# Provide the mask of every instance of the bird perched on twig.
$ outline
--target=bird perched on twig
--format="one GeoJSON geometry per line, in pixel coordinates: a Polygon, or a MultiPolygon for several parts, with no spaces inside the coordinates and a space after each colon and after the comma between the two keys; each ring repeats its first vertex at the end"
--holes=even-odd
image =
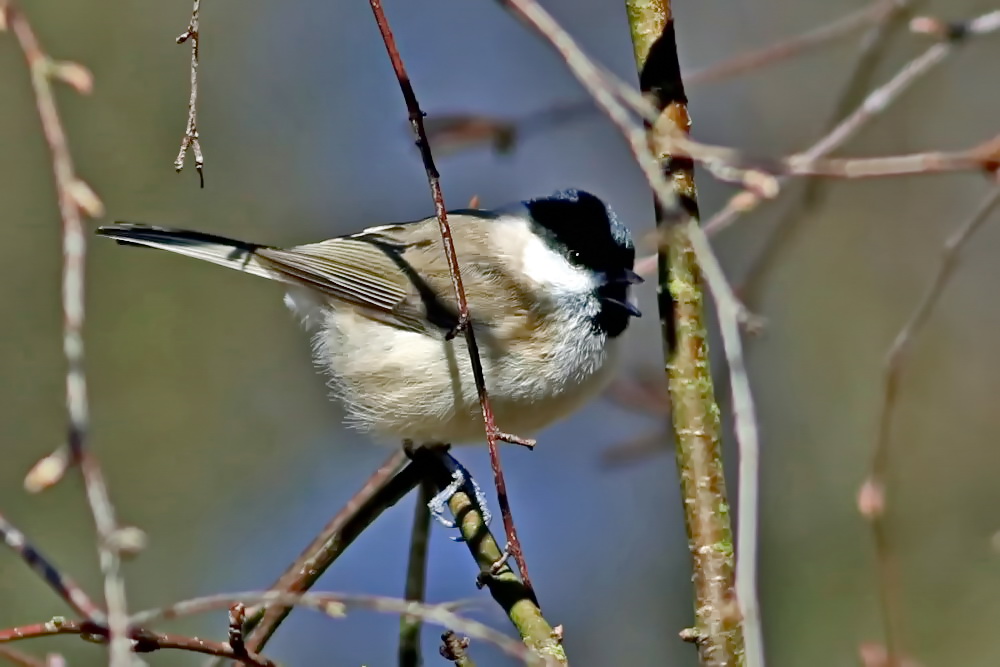
{"type": "MultiPolygon", "coordinates": [[[[284,249],[229,239],[207,233],[123,223],[99,227],[97,233],[123,243],[172,251],[286,284],[286,302],[313,331],[316,363],[331,375],[334,394],[346,404],[349,423],[378,436],[424,443],[460,443],[484,439],[484,425],[465,340],[448,335],[458,324],[458,307],[436,218],[369,228],[357,233],[284,249]]],[[[640,315],[629,294],[631,284],[642,281],[633,271],[635,249],[630,234],[604,202],[587,192],[570,190],[492,211],[463,209],[448,214],[491,402],[499,427],[526,436],[563,417],[600,392],[611,378],[620,340],[631,317],[640,315]]]]}

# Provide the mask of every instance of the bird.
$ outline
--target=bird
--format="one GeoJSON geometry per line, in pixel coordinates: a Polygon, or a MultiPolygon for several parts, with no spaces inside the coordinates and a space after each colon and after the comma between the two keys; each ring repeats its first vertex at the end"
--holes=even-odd
{"type": "MultiPolygon", "coordinates": [[[[98,227],[96,233],[125,245],[160,249],[206,261],[285,284],[285,302],[311,332],[315,364],[328,375],[333,396],[345,405],[345,422],[379,440],[458,444],[484,441],[484,423],[466,340],[454,334],[460,323],[458,304],[436,216],[413,221],[370,227],[356,233],[287,248],[245,242],[203,232],[123,222],[98,227]]],[[[447,212],[484,376],[498,428],[526,437],[569,415],[603,390],[613,376],[630,318],[641,316],[629,289],[642,280],[634,271],[635,249],[630,232],[605,202],[586,191],[571,189],[494,209],[460,209],[447,212]]]]}

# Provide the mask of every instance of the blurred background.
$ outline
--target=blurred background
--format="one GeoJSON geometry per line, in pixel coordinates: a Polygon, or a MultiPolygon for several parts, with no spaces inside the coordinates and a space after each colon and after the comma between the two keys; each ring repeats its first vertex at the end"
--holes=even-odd
{"type": "MultiPolygon", "coordinates": [[[[405,108],[366,2],[213,0],[202,11],[200,127],[206,162],[204,191],[190,163],[179,176],[172,166],[186,118],[190,48],[173,43],[189,20],[190,3],[22,2],[48,52],[91,68],[97,84],[88,98],[60,86],[57,96],[79,173],[102,196],[110,219],[193,227],[265,243],[294,244],[433,213],[424,175],[405,122],[405,108]]],[[[92,445],[102,462],[122,520],[148,532],[150,547],[126,567],[130,605],[136,610],[200,594],[266,587],[388,454],[340,425],[341,414],[311,366],[306,336],[284,309],[280,287],[176,256],[131,251],[94,239],[88,261],[88,368],[94,423],[92,445]]],[[[983,177],[971,174],[827,184],[823,201],[769,259],[748,300],[769,326],[747,346],[762,432],[761,597],[770,665],[856,665],[858,643],[881,640],[871,535],[854,504],[875,441],[882,356],[932,275],[944,236],[971,213],[988,188],[983,177]]],[[[893,439],[889,525],[903,588],[904,647],[924,665],[1000,665],[1000,558],[991,542],[1000,528],[997,431],[1000,224],[992,224],[968,247],[904,374],[893,439]]],[[[662,429],[663,417],[641,416],[603,400],[540,435],[538,450],[503,449],[510,493],[528,563],[548,620],[562,626],[573,665],[695,665],[695,651],[676,637],[692,618],[689,564],[673,459],[667,446],[631,464],[607,466],[607,450],[662,429]]],[[[49,160],[20,53],[9,33],[0,42],[0,195],[2,202],[0,366],[1,510],[96,597],[100,590],[91,521],[77,475],[38,497],[22,491],[23,473],[64,439],[59,226],[49,160]]],[[[423,108],[430,114],[469,112],[512,117],[585,98],[554,52],[491,2],[389,1],[385,7],[423,108]]],[[[572,186],[606,197],[639,238],[652,230],[650,194],[620,135],[596,113],[525,140],[506,156],[475,150],[439,159],[446,201],[456,209],[477,194],[486,208],[572,186]]],[[[820,51],[726,81],[689,89],[696,138],[775,156],[804,148],[820,135],[855,61],[861,32],[820,51]]],[[[995,76],[1000,37],[973,40],[852,142],[847,153],[868,155],[966,147],[995,134],[1000,102],[995,76]]],[[[688,71],[820,25],[866,5],[863,1],[704,0],[676,5],[681,64],[688,71]]],[[[297,611],[265,652],[290,665],[394,665],[397,618],[358,613],[336,621],[297,611]]],[[[401,595],[413,497],[381,517],[321,580],[321,590],[401,595]]],[[[547,0],[545,4],[594,57],[631,82],[636,78],[623,2],[547,0]]],[[[465,548],[436,527],[431,542],[428,600],[479,599],[473,616],[512,633],[499,608],[473,585],[476,569],[465,548]]],[[[38,622],[69,610],[11,553],[0,551],[0,626],[38,622]]],[[[767,204],[715,240],[728,272],[739,285],[788,203],[767,204]]],[[[646,284],[638,297],[647,316],[631,327],[624,379],[662,365],[653,288],[646,284]]],[[[880,84],[930,42],[901,30],[871,75],[880,84]]],[[[65,636],[19,649],[63,651],[74,665],[102,664],[102,650],[65,636]]],[[[991,2],[920,2],[921,11],[957,20],[996,8],[991,2]]],[[[224,613],[174,624],[177,631],[225,638],[224,613]]],[[[732,190],[700,176],[701,203],[707,218],[732,190]]],[[[487,487],[490,477],[485,447],[457,453],[487,487]]],[[[153,665],[200,665],[196,656],[163,652],[145,657],[153,665]]],[[[511,664],[491,648],[476,642],[472,654],[481,666],[511,664]]],[[[426,664],[439,664],[437,627],[425,631],[426,664]]]]}

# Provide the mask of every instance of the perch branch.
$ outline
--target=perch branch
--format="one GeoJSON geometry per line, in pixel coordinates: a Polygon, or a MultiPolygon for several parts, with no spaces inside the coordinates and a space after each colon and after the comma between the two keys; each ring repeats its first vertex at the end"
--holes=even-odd
{"type": "MultiPolygon", "coordinates": [[[[461,489],[449,499],[449,506],[469,550],[480,568],[479,582],[487,588],[494,599],[505,611],[526,645],[538,655],[561,665],[567,664],[567,658],[559,635],[544,617],[531,591],[510,568],[504,553],[483,521],[481,510],[467,489],[461,489]]],[[[441,458],[448,454],[421,447],[410,451],[415,464],[419,465],[424,473],[424,478],[432,481],[438,489],[445,489],[452,480],[451,471],[441,458]]],[[[461,632],[461,628],[453,627],[457,631],[461,632]]]]}

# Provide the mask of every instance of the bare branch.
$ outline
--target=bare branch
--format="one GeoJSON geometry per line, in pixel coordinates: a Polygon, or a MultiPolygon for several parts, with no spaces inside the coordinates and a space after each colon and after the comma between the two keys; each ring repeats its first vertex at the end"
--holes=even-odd
{"type": "Polygon", "coordinates": [[[197,121],[198,77],[200,37],[200,0],[193,0],[192,10],[188,26],[185,31],[176,38],[176,43],[181,44],[190,40],[191,44],[190,89],[187,118],[184,133],[178,154],[174,162],[175,171],[182,172],[188,150],[192,150],[195,161],[195,167],[199,177],[200,188],[204,188],[204,160],[197,121]]]}
{"type": "Polygon", "coordinates": [[[900,644],[900,604],[896,570],[885,524],[885,512],[887,501],[886,479],[888,472],[893,418],[899,392],[900,382],[912,343],[919,334],[932,312],[957,265],[960,252],[973,235],[990,219],[990,215],[1000,203],[1000,187],[994,187],[969,218],[960,224],[944,243],[936,271],[924,294],[895,338],[885,357],[882,398],[877,439],[874,444],[869,475],[859,492],[858,502],[859,510],[870,521],[879,569],[879,590],[885,637],[886,664],[896,664],[903,654],[900,644]]]}
{"type": "Polygon", "coordinates": [[[114,543],[118,526],[99,463],[86,444],[89,422],[82,328],[84,323],[84,273],[86,241],[81,213],[100,216],[103,208],[97,195],[76,176],[65,133],[61,123],[50,82],[54,78],[69,82],[83,93],[90,89],[90,76],[86,69],[76,64],[56,63],[44,52],[25,16],[12,0],[1,0],[0,7],[6,23],[15,36],[27,62],[43,131],[51,153],[63,233],[63,265],[62,294],[64,317],[64,351],[67,363],[66,386],[66,403],[69,420],[68,445],[72,460],[79,464],[84,480],[88,500],[98,531],[98,546],[111,634],[111,667],[123,667],[129,664],[129,650],[126,632],[127,609],[124,582],[120,572],[120,557],[114,543]]]}

